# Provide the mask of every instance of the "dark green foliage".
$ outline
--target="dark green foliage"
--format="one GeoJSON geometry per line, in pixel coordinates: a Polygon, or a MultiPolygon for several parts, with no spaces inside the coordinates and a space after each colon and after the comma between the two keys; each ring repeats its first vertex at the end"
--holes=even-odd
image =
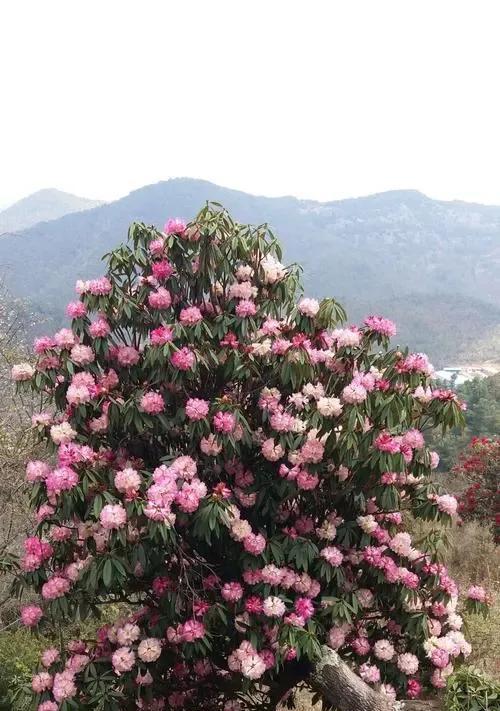
{"type": "Polygon", "coordinates": [[[464,667],[453,675],[448,682],[446,697],[446,707],[447,711],[499,711],[500,707],[500,683],[489,678],[472,668],[464,667]]]}

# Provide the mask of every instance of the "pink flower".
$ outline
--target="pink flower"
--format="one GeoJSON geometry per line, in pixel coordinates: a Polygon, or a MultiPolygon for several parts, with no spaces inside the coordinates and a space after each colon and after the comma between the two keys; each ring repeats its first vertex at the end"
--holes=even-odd
{"type": "Polygon", "coordinates": [[[40,523],[50,517],[55,511],[54,507],[47,504],[43,504],[36,510],[36,522],[40,523]]]}
{"type": "Polygon", "coordinates": [[[248,598],[245,602],[245,609],[248,613],[253,614],[258,614],[262,613],[263,607],[262,599],[255,595],[248,598]]]}
{"type": "Polygon", "coordinates": [[[27,627],[33,627],[37,625],[43,616],[43,612],[41,608],[37,605],[28,605],[21,608],[20,618],[23,625],[27,627]]]}
{"type": "Polygon", "coordinates": [[[272,414],[270,418],[270,424],[272,428],[278,432],[289,432],[293,431],[296,423],[296,419],[290,413],[286,412],[281,409],[276,409],[272,414]]]}
{"type": "Polygon", "coordinates": [[[423,448],[425,443],[424,438],[422,434],[419,430],[415,429],[409,429],[403,437],[403,443],[409,446],[413,449],[419,449],[423,448]]]}
{"type": "Polygon", "coordinates": [[[91,280],[88,284],[88,291],[93,295],[101,296],[106,295],[110,293],[112,289],[112,285],[110,281],[107,277],[99,277],[101,278],[91,280]]]}
{"type": "Polygon", "coordinates": [[[213,424],[216,431],[226,434],[230,434],[234,431],[236,424],[236,420],[235,415],[229,412],[220,411],[215,414],[213,418],[213,424]]]}
{"type": "Polygon", "coordinates": [[[55,348],[56,344],[55,340],[53,338],[45,336],[34,339],[34,344],[33,349],[36,354],[42,354],[49,350],[55,348]]]}
{"type": "Polygon", "coordinates": [[[294,607],[297,614],[302,618],[306,620],[312,617],[314,613],[314,605],[310,599],[305,597],[300,597],[295,600],[294,607]]]}
{"type": "Polygon", "coordinates": [[[357,637],[351,642],[351,646],[355,653],[360,656],[364,656],[368,654],[370,650],[370,644],[366,637],[357,637]]]}
{"type": "Polygon", "coordinates": [[[48,668],[58,660],[60,656],[59,649],[55,648],[48,648],[43,651],[41,658],[42,665],[47,668],[48,668]]]}
{"type": "Polygon", "coordinates": [[[443,669],[448,666],[450,658],[449,654],[446,650],[438,648],[434,648],[430,655],[430,659],[433,665],[439,669],[443,669]]]}
{"type": "Polygon", "coordinates": [[[77,691],[74,681],[74,673],[70,670],[66,670],[55,674],[52,691],[54,697],[56,701],[61,702],[76,695],[77,691]]]}
{"type": "MultiPolygon", "coordinates": [[[[154,262],[152,265],[152,271],[153,275],[156,279],[161,280],[167,279],[173,274],[174,270],[171,264],[167,260],[163,260],[158,262],[154,262]]],[[[163,242],[162,244],[162,250],[163,248],[163,242]]]]}
{"type": "Polygon", "coordinates": [[[186,230],[187,225],[186,225],[185,221],[179,218],[169,218],[167,222],[164,227],[164,232],[168,235],[173,234],[177,234],[182,235],[186,230]]]}
{"type": "Polygon", "coordinates": [[[340,566],[344,558],[342,552],[337,548],[333,546],[322,548],[321,555],[332,567],[336,567],[340,566]]]}
{"type": "Polygon", "coordinates": [[[346,403],[351,404],[358,404],[365,401],[367,396],[367,392],[364,386],[358,383],[353,382],[345,387],[342,392],[342,398],[346,403]]]}
{"type": "Polygon", "coordinates": [[[119,471],[115,474],[114,481],[116,489],[130,497],[135,495],[139,489],[141,484],[141,478],[137,471],[131,468],[126,468],[126,469],[119,471]]]}
{"type": "Polygon", "coordinates": [[[210,403],[207,400],[195,398],[190,398],[186,403],[186,416],[190,419],[196,421],[204,419],[208,415],[210,403]]]}
{"type": "Polygon", "coordinates": [[[387,432],[382,432],[377,437],[374,442],[374,447],[380,451],[386,452],[392,454],[400,452],[401,444],[398,438],[392,436],[387,432]]]}
{"type": "Polygon", "coordinates": [[[243,597],[243,588],[239,583],[235,582],[230,582],[224,584],[221,590],[221,594],[223,599],[229,602],[235,602],[239,600],[243,597]]]}
{"type": "Polygon", "coordinates": [[[375,597],[372,591],[366,588],[362,588],[356,591],[356,596],[358,600],[360,606],[364,609],[368,609],[373,606],[374,601],[375,597]]]}
{"type": "Polygon", "coordinates": [[[44,701],[37,707],[37,711],[58,711],[59,707],[57,703],[50,701],[44,701]]]}
{"type": "Polygon", "coordinates": [[[79,483],[79,476],[72,468],[65,466],[56,469],[47,475],[45,482],[48,493],[58,495],[64,491],[68,491],[74,488],[79,483]]]}
{"type": "Polygon", "coordinates": [[[409,679],[407,683],[407,697],[410,699],[415,699],[419,697],[421,693],[422,689],[420,682],[416,679],[409,679]]]}
{"type": "Polygon", "coordinates": [[[438,453],[434,451],[430,451],[430,466],[433,470],[437,468],[439,464],[440,459],[438,453]]]}
{"type": "Polygon", "coordinates": [[[76,338],[71,329],[63,328],[55,334],[54,339],[55,342],[58,347],[64,349],[70,349],[76,342],[76,338]]]}
{"type": "Polygon", "coordinates": [[[123,527],[127,521],[127,514],[122,504],[108,504],[103,507],[99,517],[101,524],[105,530],[116,530],[123,527]]]}
{"type": "Polygon", "coordinates": [[[175,500],[181,510],[187,513],[191,513],[197,510],[199,506],[200,500],[207,492],[206,485],[197,479],[189,484],[188,483],[184,483],[181,490],[177,492],[175,500]]]}
{"type": "Polygon", "coordinates": [[[395,535],[389,542],[389,546],[393,551],[399,555],[403,556],[407,556],[410,554],[412,546],[411,547],[412,542],[411,537],[408,533],[402,532],[395,535]]]}
{"type": "Polygon", "coordinates": [[[263,535],[250,533],[243,539],[243,545],[245,550],[249,553],[256,556],[261,554],[265,550],[266,546],[266,540],[263,535]]]}
{"type": "Polygon", "coordinates": [[[260,678],[266,670],[266,664],[258,653],[251,653],[244,657],[241,662],[241,673],[247,678],[254,680],[260,678]]]}
{"type": "Polygon", "coordinates": [[[92,363],[95,359],[95,355],[91,347],[83,345],[77,344],[72,347],[70,355],[71,360],[79,365],[86,365],[92,363]]]}
{"type": "Polygon", "coordinates": [[[53,575],[42,587],[41,593],[43,599],[50,600],[56,599],[64,596],[71,588],[70,581],[66,578],[59,575],[53,575]]]}
{"type": "Polygon", "coordinates": [[[66,395],[67,402],[71,405],[77,406],[90,401],[91,395],[89,389],[85,386],[69,385],[66,395]]]}
{"type": "Polygon", "coordinates": [[[456,514],[458,506],[458,503],[455,497],[446,494],[437,497],[436,502],[438,509],[442,512],[452,516],[456,514]]]}
{"type": "Polygon", "coordinates": [[[394,658],[395,651],[394,646],[388,640],[382,639],[375,642],[373,649],[374,654],[376,658],[382,661],[389,661],[394,658]]]}
{"type": "Polygon", "coordinates": [[[392,701],[396,701],[397,695],[396,691],[393,685],[386,683],[382,683],[379,687],[379,692],[390,699],[392,701]]]}
{"type": "Polygon", "coordinates": [[[446,678],[444,674],[444,670],[439,670],[441,669],[435,668],[431,676],[431,683],[434,688],[438,689],[442,689],[446,687],[446,678]]]}
{"type": "Polygon", "coordinates": [[[255,304],[252,300],[244,299],[238,302],[236,307],[235,312],[238,317],[243,318],[254,316],[258,312],[255,304]]]}
{"type": "Polygon", "coordinates": [[[135,653],[128,647],[119,647],[113,654],[111,659],[114,670],[117,675],[130,671],[131,671],[135,663],[135,653]]]}
{"type": "Polygon", "coordinates": [[[161,255],[163,253],[165,246],[163,239],[153,239],[149,244],[149,251],[152,255],[157,256],[161,255]]]}
{"type": "Polygon", "coordinates": [[[32,460],[34,461],[29,461],[26,467],[26,480],[31,483],[45,480],[49,473],[50,473],[50,469],[47,463],[37,460],[32,460]]]}
{"type": "Polygon", "coordinates": [[[28,363],[20,363],[12,367],[11,374],[11,378],[16,382],[26,381],[31,379],[35,373],[35,369],[28,363]]]}
{"type": "Polygon", "coordinates": [[[204,319],[199,308],[195,306],[191,307],[187,307],[181,310],[179,317],[181,324],[185,326],[195,325],[204,319]]]}
{"type": "Polygon", "coordinates": [[[182,371],[186,371],[191,369],[195,362],[195,356],[193,352],[188,347],[184,347],[179,350],[173,353],[170,359],[172,365],[182,371]]]}
{"type": "Polygon", "coordinates": [[[139,409],[143,412],[154,415],[158,414],[164,411],[165,407],[164,398],[158,393],[153,391],[149,391],[143,395],[140,401],[139,409]]]}
{"type": "Polygon", "coordinates": [[[171,296],[169,291],[163,287],[159,287],[156,291],[150,293],[148,297],[148,302],[151,308],[158,310],[162,310],[167,309],[171,306],[172,300],[171,296]]]}
{"type": "Polygon", "coordinates": [[[359,674],[362,679],[367,683],[374,684],[379,682],[381,678],[380,671],[378,667],[369,663],[365,663],[359,667],[359,674]]]}
{"type": "Polygon", "coordinates": [[[315,489],[319,483],[319,479],[318,475],[309,472],[305,470],[300,470],[297,475],[296,479],[297,487],[302,490],[309,491],[315,489]]]}
{"type": "Polygon", "coordinates": [[[318,439],[310,438],[302,445],[300,452],[302,461],[305,462],[316,463],[320,462],[323,458],[324,452],[324,446],[322,442],[318,439]]]}
{"type": "Polygon", "coordinates": [[[346,629],[344,625],[340,626],[336,626],[331,628],[328,636],[328,643],[331,648],[337,650],[345,644],[347,633],[346,629]]]}
{"type": "Polygon", "coordinates": [[[94,338],[104,338],[109,335],[111,331],[111,327],[107,321],[104,317],[98,317],[95,321],[91,323],[89,327],[89,331],[90,335],[94,338]]]}
{"type": "Polygon", "coordinates": [[[205,633],[205,627],[203,623],[197,620],[191,619],[193,620],[189,620],[180,626],[180,630],[181,636],[183,641],[190,643],[195,641],[204,637],[205,633]]]}
{"type": "Polygon", "coordinates": [[[397,663],[397,667],[406,675],[411,676],[415,674],[418,670],[419,666],[419,662],[417,657],[413,654],[409,653],[398,654],[397,663]]]}
{"type": "Polygon", "coordinates": [[[135,365],[139,362],[140,358],[140,354],[134,347],[130,346],[122,346],[117,349],[116,355],[118,363],[123,366],[131,366],[135,365]]]}
{"type": "Polygon", "coordinates": [[[368,329],[375,332],[387,337],[391,337],[395,336],[397,332],[396,325],[390,320],[380,316],[368,316],[364,321],[364,323],[368,329]]]}
{"type": "Polygon", "coordinates": [[[466,595],[468,599],[482,603],[487,603],[487,594],[485,589],[481,586],[473,585],[469,587],[466,595]]]}
{"type": "Polygon", "coordinates": [[[215,434],[211,434],[205,437],[200,440],[200,449],[202,453],[208,456],[217,456],[222,450],[222,445],[218,443],[215,434]]]}
{"type": "Polygon", "coordinates": [[[69,302],[66,308],[66,312],[67,316],[73,319],[81,318],[85,316],[87,312],[87,309],[84,303],[80,301],[69,302]]]}
{"type": "Polygon", "coordinates": [[[277,461],[284,456],[284,452],[283,447],[279,443],[275,444],[274,438],[269,438],[262,443],[261,450],[262,454],[265,459],[269,461],[277,461]]]}
{"type": "Polygon", "coordinates": [[[40,672],[33,677],[31,686],[35,693],[40,694],[47,690],[49,690],[52,688],[53,680],[52,675],[47,672],[40,672]]]}
{"type": "Polygon", "coordinates": [[[157,346],[165,345],[173,340],[173,331],[171,327],[165,326],[161,326],[157,328],[152,330],[150,334],[150,337],[152,345],[157,346]]]}
{"type": "Polygon", "coordinates": [[[302,298],[299,303],[297,307],[300,313],[311,318],[315,317],[319,310],[320,306],[319,302],[315,299],[309,298],[302,298]]]}

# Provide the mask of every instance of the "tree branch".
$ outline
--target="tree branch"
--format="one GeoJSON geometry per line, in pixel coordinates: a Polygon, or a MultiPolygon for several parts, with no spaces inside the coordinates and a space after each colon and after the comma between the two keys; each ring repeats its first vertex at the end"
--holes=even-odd
{"type": "Polygon", "coordinates": [[[428,711],[440,709],[439,701],[416,701],[394,702],[374,690],[357,675],[352,670],[339,656],[335,651],[327,647],[322,647],[323,654],[321,658],[315,665],[309,677],[308,681],[313,689],[321,694],[328,703],[339,711],[428,711]]]}

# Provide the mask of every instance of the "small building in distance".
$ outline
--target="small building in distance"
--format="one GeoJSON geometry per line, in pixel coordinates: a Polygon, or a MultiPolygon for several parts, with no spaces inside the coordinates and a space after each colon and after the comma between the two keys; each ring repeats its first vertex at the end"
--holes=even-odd
{"type": "Polygon", "coordinates": [[[466,382],[477,378],[481,379],[489,377],[500,371],[498,364],[486,363],[485,364],[456,366],[447,366],[439,370],[434,373],[434,378],[455,385],[461,385],[466,382]]]}

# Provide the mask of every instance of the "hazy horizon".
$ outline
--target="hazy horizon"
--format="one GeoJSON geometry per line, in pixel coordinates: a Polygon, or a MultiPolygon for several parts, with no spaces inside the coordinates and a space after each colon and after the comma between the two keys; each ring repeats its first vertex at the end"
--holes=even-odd
{"type": "Polygon", "coordinates": [[[278,192],[272,195],[261,192],[242,189],[229,184],[223,184],[209,178],[186,176],[170,176],[151,183],[134,187],[123,194],[117,194],[113,197],[106,199],[98,195],[86,195],[74,193],[64,187],[51,185],[40,187],[28,194],[22,195],[9,202],[0,200],[0,212],[7,209],[26,198],[45,190],[54,190],[69,194],[79,198],[107,203],[122,199],[136,190],[161,182],[172,180],[189,180],[213,183],[219,187],[245,193],[256,197],[269,198],[293,198],[299,200],[305,200],[322,203],[326,203],[352,199],[360,199],[390,192],[417,192],[432,200],[447,202],[461,202],[489,207],[500,207],[500,196],[497,203],[493,202],[481,202],[477,200],[465,200],[461,198],[443,198],[431,195],[424,190],[412,187],[400,187],[390,188],[386,190],[321,199],[300,195],[295,195],[283,192],[278,192]]]}

